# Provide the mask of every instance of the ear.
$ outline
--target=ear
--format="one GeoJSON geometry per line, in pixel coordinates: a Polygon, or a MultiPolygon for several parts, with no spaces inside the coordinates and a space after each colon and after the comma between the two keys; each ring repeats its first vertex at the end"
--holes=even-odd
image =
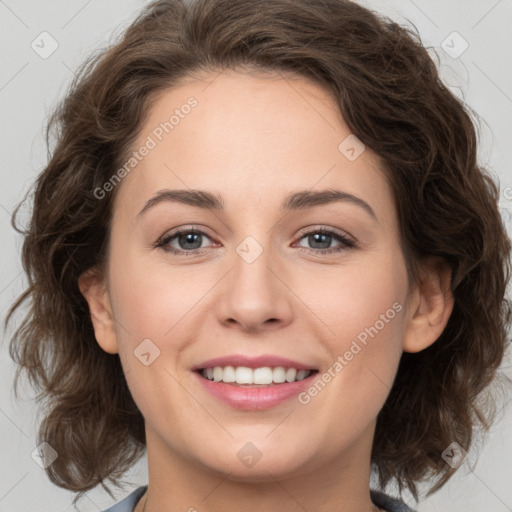
{"type": "Polygon", "coordinates": [[[403,343],[403,351],[408,352],[418,352],[433,344],[441,335],[447,324],[453,309],[454,300],[451,288],[451,280],[452,272],[450,267],[444,259],[437,257],[431,257],[423,263],[420,273],[420,283],[414,287],[410,303],[410,317],[407,325],[403,343]]]}
{"type": "Polygon", "coordinates": [[[97,269],[93,268],[86,271],[79,276],[78,281],[78,285],[81,292],[88,304],[96,339],[103,350],[109,353],[114,354],[119,352],[115,331],[115,322],[106,287],[105,279],[97,269]]]}

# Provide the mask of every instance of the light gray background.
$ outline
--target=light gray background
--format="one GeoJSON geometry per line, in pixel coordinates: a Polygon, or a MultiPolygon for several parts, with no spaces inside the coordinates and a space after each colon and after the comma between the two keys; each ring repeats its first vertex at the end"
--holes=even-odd
{"type": "MultiPolygon", "coordinates": [[[[146,2],[142,0],[54,0],[50,2],[31,0],[0,0],[0,46],[1,50],[0,89],[1,126],[0,241],[1,266],[0,281],[0,313],[2,320],[9,305],[26,285],[19,258],[21,239],[10,227],[10,214],[46,161],[47,156],[43,136],[44,121],[56,100],[62,96],[76,68],[90,52],[108,43],[113,34],[119,34],[146,2]],[[58,42],[58,49],[44,60],[30,46],[44,30],[58,42]]],[[[512,138],[512,0],[474,0],[470,1],[440,0],[364,0],[363,3],[400,21],[410,20],[417,26],[426,45],[434,47],[441,58],[443,79],[482,117],[480,159],[500,178],[502,193],[500,206],[510,228],[512,224],[512,178],[510,149],[512,138]],[[470,47],[458,58],[452,58],[441,48],[444,40],[460,52],[465,39],[470,47]]],[[[36,408],[30,400],[15,402],[11,391],[14,366],[7,352],[6,333],[2,332],[0,371],[2,386],[0,393],[0,512],[72,512],[72,494],[51,484],[44,471],[30,457],[35,448],[36,408]]],[[[420,503],[419,512],[512,512],[512,403],[509,396],[503,398],[501,413],[484,445],[471,452],[455,477],[441,491],[420,503]]],[[[96,512],[112,504],[112,499],[100,489],[94,489],[79,504],[79,510],[96,512]]],[[[119,499],[135,487],[147,483],[146,463],[144,458],[126,477],[131,483],[124,492],[116,493],[119,499]]],[[[510,357],[501,370],[510,376],[510,357]]]]}

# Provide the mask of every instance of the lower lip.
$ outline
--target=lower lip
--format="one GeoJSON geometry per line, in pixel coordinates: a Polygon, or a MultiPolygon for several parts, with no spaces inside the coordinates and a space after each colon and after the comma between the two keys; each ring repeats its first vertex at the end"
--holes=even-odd
{"type": "Polygon", "coordinates": [[[274,407],[298,395],[305,389],[310,386],[317,373],[316,371],[303,380],[290,383],[285,383],[262,387],[251,387],[212,381],[201,376],[198,372],[194,372],[202,385],[212,395],[224,403],[236,409],[251,410],[260,410],[274,407]]]}

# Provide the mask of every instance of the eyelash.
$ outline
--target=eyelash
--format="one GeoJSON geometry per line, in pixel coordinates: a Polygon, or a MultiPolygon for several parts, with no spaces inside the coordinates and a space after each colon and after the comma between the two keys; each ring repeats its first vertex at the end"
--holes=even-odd
{"type": "MultiPolygon", "coordinates": [[[[337,247],[326,249],[316,249],[301,247],[298,248],[309,254],[315,255],[324,254],[337,253],[343,251],[348,251],[358,247],[356,242],[341,234],[322,227],[306,231],[301,231],[299,241],[307,236],[315,234],[328,235],[342,244],[337,247]]],[[[185,228],[163,236],[158,240],[154,246],[156,248],[160,248],[166,252],[181,256],[188,256],[203,253],[206,248],[200,248],[187,251],[180,250],[173,248],[169,248],[168,245],[172,240],[182,235],[191,233],[201,235],[210,238],[208,234],[199,229],[185,228]]]]}

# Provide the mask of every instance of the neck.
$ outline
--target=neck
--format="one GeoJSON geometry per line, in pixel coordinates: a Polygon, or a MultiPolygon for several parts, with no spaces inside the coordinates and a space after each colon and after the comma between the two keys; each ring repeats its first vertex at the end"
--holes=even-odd
{"type": "Polygon", "coordinates": [[[177,451],[173,451],[156,433],[146,426],[147,451],[149,484],[147,492],[139,502],[134,512],[154,512],[158,511],[175,512],[186,510],[192,512],[237,512],[245,509],[254,512],[266,512],[270,510],[279,510],[283,512],[302,512],[309,509],[318,512],[372,512],[378,510],[371,502],[369,491],[371,443],[374,429],[373,423],[362,437],[336,457],[323,454],[308,463],[306,467],[296,469],[292,472],[285,472],[278,468],[265,468],[260,464],[260,471],[249,478],[236,475],[234,471],[222,473],[189,458],[185,458],[177,451]]]}

